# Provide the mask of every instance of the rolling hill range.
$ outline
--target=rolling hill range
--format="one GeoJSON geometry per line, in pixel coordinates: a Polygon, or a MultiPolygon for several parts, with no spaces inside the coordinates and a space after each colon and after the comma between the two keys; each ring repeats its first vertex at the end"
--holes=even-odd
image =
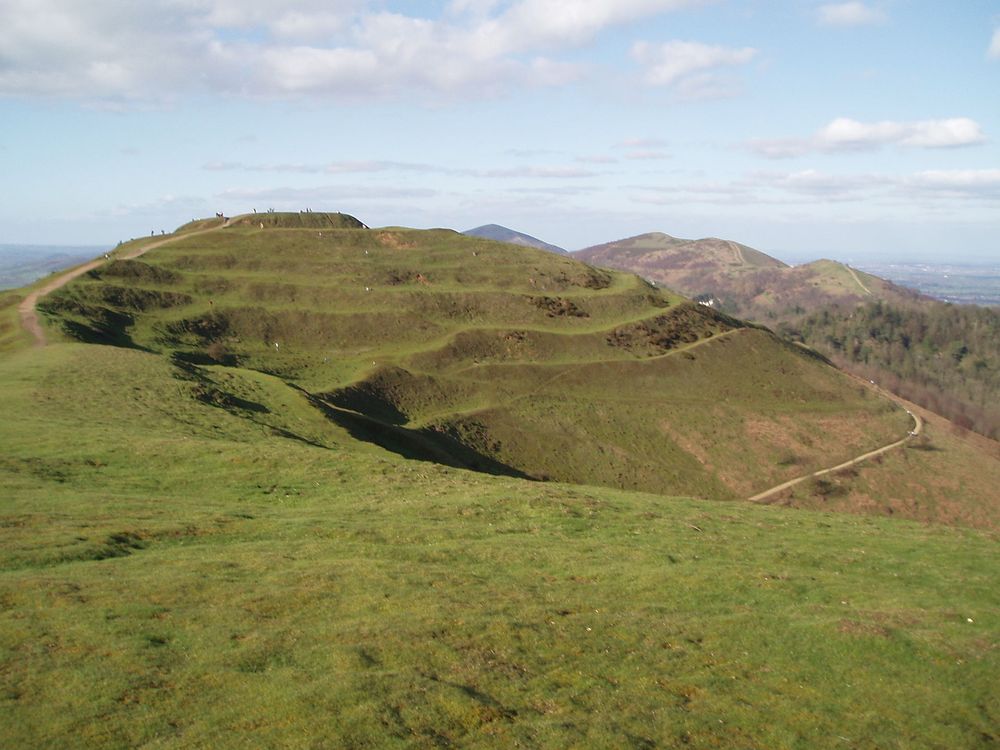
{"type": "Polygon", "coordinates": [[[560,256],[438,230],[369,229],[348,215],[280,213],[191,223],[171,236],[121,245],[110,260],[42,299],[44,346],[20,328],[17,307],[32,289],[0,294],[0,743],[12,747],[539,747],[976,747],[996,742],[1000,556],[997,549],[999,461],[931,417],[924,433],[875,461],[799,486],[761,506],[732,499],[906,435],[906,411],[773,334],[649,285],[634,275],[596,269],[560,256]]]}
{"type": "Polygon", "coordinates": [[[735,242],[713,238],[693,240],[675,238],[663,233],[652,233],[587,248],[574,253],[574,257],[599,266],[631,271],[688,296],[713,298],[721,308],[733,314],[759,321],[785,321],[822,306],[831,305],[852,305],[874,299],[902,304],[912,303],[922,298],[920,294],[835,261],[821,260],[794,267],[752,248],[735,242]]]}
{"type": "Polygon", "coordinates": [[[732,242],[716,239],[682,240],[654,233],[584,249],[574,256],[604,267],[633,271],[681,293],[708,302],[719,309],[772,327],[786,338],[807,344],[853,373],[888,384],[896,392],[986,436],[1000,440],[1000,311],[989,308],[956,308],[838,262],[823,259],[792,268],[760,252],[732,242]]]}

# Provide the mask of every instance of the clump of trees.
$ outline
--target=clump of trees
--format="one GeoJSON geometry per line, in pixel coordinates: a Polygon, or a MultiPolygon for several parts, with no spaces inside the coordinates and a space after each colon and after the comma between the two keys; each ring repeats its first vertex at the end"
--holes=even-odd
{"type": "Polygon", "coordinates": [[[926,303],[919,306],[903,307],[879,301],[855,307],[828,306],[780,327],[781,332],[820,351],[845,368],[879,383],[897,394],[946,417],[962,428],[973,430],[995,439],[1000,439],[1000,308],[961,306],[944,303],[926,303]]]}

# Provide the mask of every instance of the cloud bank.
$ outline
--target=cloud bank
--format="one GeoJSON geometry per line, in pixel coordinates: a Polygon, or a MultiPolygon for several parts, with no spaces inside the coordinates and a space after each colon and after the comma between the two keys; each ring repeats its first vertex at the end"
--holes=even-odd
{"type": "Polygon", "coordinates": [[[981,127],[976,121],[965,117],[907,122],[888,120],[868,123],[842,117],[835,119],[809,138],[756,139],[749,142],[749,147],[761,156],[774,159],[799,157],[810,153],[828,153],[875,150],[888,145],[924,148],[952,148],[983,144],[986,139],[981,127]]]}
{"type": "Polygon", "coordinates": [[[455,96],[492,93],[514,85],[551,86],[578,80],[585,67],[558,58],[559,54],[588,43],[603,31],[699,4],[704,0],[453,0],[437,17],[427,18],[382,10],[385,4],[371,0],[109,0],[85,4],[75,0],[0,0],[0,95],[62,97],[116,101],[161,100],[192,93],[269,97],[311,95],[368,98],[391,94],[455,96]]]}

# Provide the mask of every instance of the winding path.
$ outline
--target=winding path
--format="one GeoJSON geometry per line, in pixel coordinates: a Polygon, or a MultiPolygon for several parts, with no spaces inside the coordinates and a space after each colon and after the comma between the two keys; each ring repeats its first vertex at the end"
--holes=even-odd
{"type": "MultiPolygon", "coordinates": [[[[907,409],[907,412],[914,421],[914,427],[909,434],[897,441],[859,456],[835,466],[817,471],[785,482],[748,498],[752,502],[761,502],[782,491],[810,479],[833,473],[873,458],[903,445],[921,433],[923,429],[923,420],[915,413],[907,409]]],[[[875,388],[878,392],[882,393],[880,389],[875,388]]]]}
{"type": "Polygon", "coordinates": [[[855,281],[864,292],[869,296],[873,296],[871,290],[863,283],[855,270],[849,266],[845,266],[855,281]]]}
{"type": "Polygon", "coordinates": [[[732,241],[728,241],[728,245],[733,252],[737,263],[741,265],[747,265],[746,260],[741,247],[736,243],[732,241]]]}
{"type": "Polygon", "coordinates": [[[174,234],[124,252],[113,252],[63,273],[29,294],[19,303],[18,310],[22,327],[33,336],[35,347],[44,347],[47,343],[45,333],[40,323],[37,310],[37,303],[39,299],[64,286],[71,281],[111,260],[134,259],[151,250],[169,243],[218,230],[226,226],[228,220],[210,228],[178,235],[174,234]]]}

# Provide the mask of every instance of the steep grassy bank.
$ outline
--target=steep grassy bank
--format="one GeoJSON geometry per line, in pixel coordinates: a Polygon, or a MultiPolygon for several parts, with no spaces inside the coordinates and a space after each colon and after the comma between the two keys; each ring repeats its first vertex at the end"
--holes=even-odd
{"type": "Polygon", "coordinates": [[[1000,558],[994,536],[967,530],[869,518],[690,500],[473,473],[402,458],[353,439],[278,378],[231,368],[192,366],[150,353],[108,346],[60,344],[0,358],[0,487],[0,744],[12,747],[524,747],[869,748],[987,747],[996,741],[1000,558]]]}

